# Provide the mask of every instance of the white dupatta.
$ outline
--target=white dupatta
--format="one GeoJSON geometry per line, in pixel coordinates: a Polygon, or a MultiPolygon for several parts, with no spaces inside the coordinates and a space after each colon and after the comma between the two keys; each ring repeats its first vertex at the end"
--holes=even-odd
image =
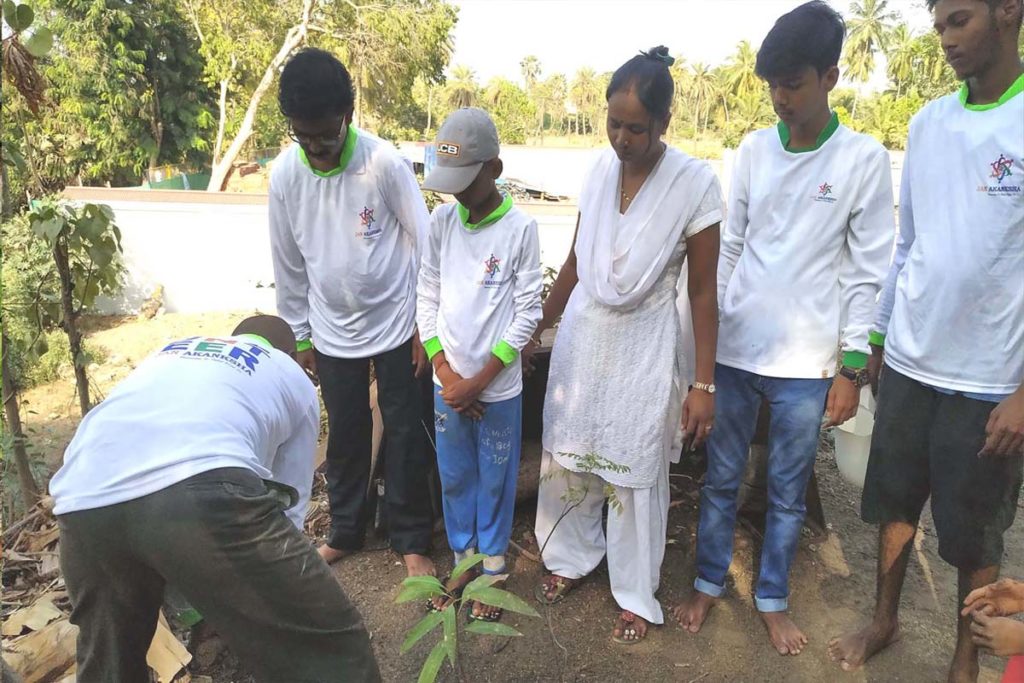
{"type": "Polygon", "coordinates": [[[580,225],[576,245],[578,280],[591,297],[605,305],[618,308],[632,308],[642,302],[652,287],[659,279],[683,233],[715,178],[709,165],[667,145],[662,158],[658,161],[625,213],[619,214],[622,165],[611,148],[602,153],[588,174],[580,198],[580,225]]]}

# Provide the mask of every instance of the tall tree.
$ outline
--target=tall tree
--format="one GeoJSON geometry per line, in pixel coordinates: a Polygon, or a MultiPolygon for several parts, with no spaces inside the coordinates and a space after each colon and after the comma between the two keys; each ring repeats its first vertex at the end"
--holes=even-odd
{"type": "Polygon", "coordinates": [[[447,99],[449,106],[453,109],[472,106],[477,102],[479,95],[479,87],[476,80],[475,72],[469,67],[462,65],[457,65],[452,70],[451,75],[447,82],[447,99]]]}
{"type": "Polygon", "coordinates": [[[889,0],[863,0],[852,2],[850,9],[850,16],[847,21],[848,37],[845,50],[848,73],[852,78],[861,82],[867,82],[873,73],[875,66],[875,53],[886,50],[893,24],[899,19],[898,13],[889,9],[889,0]]]}
{"type": "Polygon", "coordinates": [[[19,103],[5,103],[4,129],[33,150],[33,162],[46,191],[57,191],[76,179],[95,184],[137,185],[146,169],[162,164],[201,163],[208,157],[207,132],[213,127],[212,93],[202,85],[203,60],[179,4],[170,0],[153,0],[143,3],[120,0],[38,0],[35,4],[37,13],[54,34],[54,46],[41,71],[48,84],[49,107],[38,117],[25,117],[19,103]]]}
{"type": "Polygon", "coordinates": [[[889,37],[888,49],[886,53],[887,59],[887,69],[889,80],[896,86],[897,97],[901,96],[913,78],[914,74],[915,50],[916,42],[915,37],[906,23],[901,23],[893,29],[889,37]]]}
{"type": "Polygon", "coordinates": [[[725,83],[731,95],[745,96],[758,91],[764,87],[756,73],[756,62],[757,54],[751,45],[749,41],[743,40],[738,45],[736,51],[726,64],[724,69],[725,83]]]}
{"type": "Polygon", "coordinates": [[[702,134],[706,134],[709,115],[714,100],[716,96],[717,86],[716,80],[713,72],[707,64],[701,62],[693,65],[690,71],[689,86],[690,95],[694,98],[693,112],[694,130],[696,135],[699,117],[703,110],[704,113],[702,134]]]}
{"type": "Polygon", "coordinates": [[[585,121],[592,133],[595,127],[592,119],[595,109],[595,105],[600,102],[599,87],[599,80],[595,71],[589,67],[583,67],[577,71],[570,86],[569,97],[576,110],[576,128],[578,134],[582,132],[581,121],[585,121]]]}
{"type": "Polygon", "coordinates": [[[539,58],[534,55],[527,55],[520,63],[520,67],[526,92],[530,94],[532,90],[541,76],[542,68],[539,58]]]}
{"type": "Polygon", "coordinates": [[[533,129],[536,112],[533,104],[525,92],[514,83],[504,78],[496,77],[488,83],[483,96],[483,100],[497,127],[500,140],[507,144],[524,144],[527,136],[533,129]]]}

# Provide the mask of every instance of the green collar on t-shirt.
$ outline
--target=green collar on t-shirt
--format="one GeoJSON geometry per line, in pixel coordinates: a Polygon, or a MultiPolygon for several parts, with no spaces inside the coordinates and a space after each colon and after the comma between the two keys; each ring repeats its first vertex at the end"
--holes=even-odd
{"type": "Polygon", "coordinates": [[[269,350],[273,348],[272,344],[265,338],[259,335],[248,333],[238,335],[238,337],[252,341],[269,350]]]}
{"type": "Polygon", "coordinates": [[[299,156],[304,165],[317,176],[326,178],[333,177],[342,173],[346,169],[354,154],[357,140],[357,130],[355,126],[350,124],[337,166],[329,171],[321,171],[313,167],[310,163],[304,150],[300,145],[299,152],[299,156]]]}
{"type": "Polygon", "coordinates": [[[995,102],[987,104],[972,104],[968,102],[969,94],[969,89],[966,81],[963,83],[959,92],[959,99],[964,108],[969,111],[985,111],[997,108],[1004,104],[1017,95],[1024,93],[1024,74],[1021,74],[1003,95],[995,102]]]}
{"type": "Polygon", "coordinates": [[[505,195],[503,200],[499,206],[488,215],[480,221],[476,223],[469,223],[469,210],[461,204],[457,204],[457,210],[461,221],[465,228],[469,230],[477,230],[492,224],[496,222],[506,215],[511,209],[513,205],[513,201],[511,195],[505,195]]]}
{"type": "Polygon", "coordinates": [[[837,114],[833,112],[828,123],[818,136],[813,146],[805,148],[790,148],[789,145],[791,141],[791,132],[787,124],[781,121],[777,125],[778,132],[784,149],[789,152],[794,153],[803,153],[815,151],[821,148],[824,144],[836,131],[840,124],[837,114]]]}

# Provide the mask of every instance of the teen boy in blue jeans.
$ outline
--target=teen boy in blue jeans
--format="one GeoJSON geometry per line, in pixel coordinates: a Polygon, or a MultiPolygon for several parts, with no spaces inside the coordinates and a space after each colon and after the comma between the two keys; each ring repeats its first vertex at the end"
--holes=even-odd
{"type": "Polygon", "coordinates": [[[781,17],[767,36],[757,57],[757,74],[767,82],[780,122],[776,128],[756,131],[746,138],[738,150],[719,265],[720,332],[716,371],[717,424],[708,441],[708,471],[702,492],[694,592],[674,614],[687,631],[698,632],[715,600],[722,596],[732,556],[738,492],[763,399],[769,403],[768,507],[764,542],[754,599],[775,648],[782,655],[799,655],[808,639],[788,617],[788,576],[805,516],[805,492],[813,468],[823,416],[827,427],[841,424],[856,413],[859,390],[865,381],[869,330],[895,233],[890,164],[886,150],[873,139],[846,129],[829,109],[828,94],[836,85],[845,27],[842,18],[824,2],[810,2],[781,17]],[[841,367],[837,376],[838,348],[842,349],[841,367]]]}

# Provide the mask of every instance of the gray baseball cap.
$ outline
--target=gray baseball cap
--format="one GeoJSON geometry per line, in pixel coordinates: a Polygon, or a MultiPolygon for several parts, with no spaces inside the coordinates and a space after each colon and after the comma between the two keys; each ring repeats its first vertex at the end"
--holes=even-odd
{"type": "Polygon", "coordinates": [[[497,130],[491,118],[484,110],[477,108],[461,108],[448,116],[438,132],[436,140],[436,164],[424,180],[423,189],[452,194],[462,192],[474,181],[484,163],[498,157],[500,150],[497,130]]]}

